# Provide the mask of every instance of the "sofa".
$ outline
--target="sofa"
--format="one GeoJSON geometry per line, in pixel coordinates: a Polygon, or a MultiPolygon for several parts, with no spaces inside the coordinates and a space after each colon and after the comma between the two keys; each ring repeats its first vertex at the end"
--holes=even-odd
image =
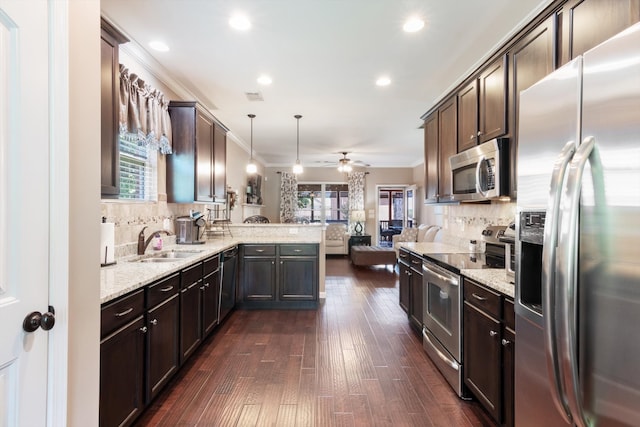
{"type": "Polygon", "coordinates": [[[401,242],[433,242],[437,234],[441,227],[434,225],[428,225],[422,224],[415,228],[404,228],[400,234],[392,235],[392,245],[396,253],[397,258],[399,254],[399,246],[401,242]]]}
{"type": "Polygon", "coordinates": [[[331,254],[348,255],[348,246],[350,235],[347,229],[347,225],[342,223],[332,223],[327,225],[325,232],[325,254],[331,254]]]}

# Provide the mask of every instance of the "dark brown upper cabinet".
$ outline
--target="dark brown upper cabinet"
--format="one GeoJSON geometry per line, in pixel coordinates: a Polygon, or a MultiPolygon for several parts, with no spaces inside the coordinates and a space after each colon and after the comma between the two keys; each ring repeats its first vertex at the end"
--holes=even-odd
{"type": "Polygon", "coordinates": [[[453,97],[447,101],[438,109],[439,157],[438,202],[453,202],[453,198],[451,168],[449,157],[457,153],[457,98],[453,97]]]}
{"type": "Polygon", "coordinates": [[[117,198],[119,194],[119,145],[118,132],[119,124],[119,82],[120,78],[119,65],[119,44],[130,41],[108,22],[101,18],[101,194],[103,198],[117,198]]]}
{"type": "Polygon", "coordinates": [[[438,123],[438,112],[436,111],[425,119],[424,124],[424,146],[425,160],[424,164],[425,168],[425,203],[437,203],[438,199],[439,158],[438,123]]]}
{"type": "Polygon", "coordinates": [[[461,152],[483,142],[507,134],[507,56],[503,55],[487,66],[477,77],[473,79],[457,93],[458,103],[458,134],[457,151],[461,152]]]}
{"type": "Polygon", "coordinates": [[[169,202],[182,203],[226,201],[226,135],[227,129],[220,124],[215,119],[206,109],[196,102],[172,101],[169,106],[169,113],[171,118],[173,141],[173,154],[167,157],[167,197],[169,202]]]}
{"type": "Polygon", "coordinates": [[[564,4],[558,13],[560,30],[558,35],[560,51],[559,61],[561,65],[582,54],[640,20],[640,0],[570,0],[564,4]]]}

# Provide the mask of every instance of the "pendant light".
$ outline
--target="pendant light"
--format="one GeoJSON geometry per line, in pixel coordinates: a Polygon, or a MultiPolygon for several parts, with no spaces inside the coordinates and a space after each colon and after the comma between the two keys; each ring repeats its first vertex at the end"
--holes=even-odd
{"type": "Polygon", "coordinates": [[[257,171],[257,167],[253,159],[253,119],[256,117],[255,114],[248,114],[249,119],[250,117],[251,123],[250,144],[250,160],[249,164],[247,164],[246,168],[246,172],[249,174],[255,174],[257,171]]]}
{"type": "Polygon", "coordinates": [[[299,174],[303,172],[303,167],[300,162],[299,157],[299,119],[303,117],[300,115],[295,115],[294,118],[296,118],[297,122],[297,133],[296,154],[296,162],[293,167],[293,173],[295,174],[299,174]]]}

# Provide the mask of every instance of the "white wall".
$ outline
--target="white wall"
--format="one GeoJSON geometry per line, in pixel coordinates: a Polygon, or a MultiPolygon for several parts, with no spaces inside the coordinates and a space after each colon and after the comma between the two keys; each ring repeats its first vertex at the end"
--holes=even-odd
{"type": "Polygon", "coordinates": [[[68,426],[88,427],[98,425],[99,390],[100,294],[100,271],[96,256],[99,252],[100,183],[100,5],[98,0],[72,1],[68,2],[69,10],[68,22],[69,36],[69,77],[70,81],[69,102],[70,131],[69,138],[69,241],[68,350],[68,388],[67,392],[68,426]]]}

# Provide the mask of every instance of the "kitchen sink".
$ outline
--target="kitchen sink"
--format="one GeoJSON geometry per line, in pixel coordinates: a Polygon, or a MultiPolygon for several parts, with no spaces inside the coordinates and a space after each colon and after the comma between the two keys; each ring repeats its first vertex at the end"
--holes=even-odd
{"type": "Polygon", "coordinates": [[[202,252],[203,251],[198,250],[196,251],[172,251],[159,254],[137,260],[139,262],[143,262],[147,263],[149,262],[154,263],[171,262],[175,262],[183,259],[192,257],[202,252]]]}

